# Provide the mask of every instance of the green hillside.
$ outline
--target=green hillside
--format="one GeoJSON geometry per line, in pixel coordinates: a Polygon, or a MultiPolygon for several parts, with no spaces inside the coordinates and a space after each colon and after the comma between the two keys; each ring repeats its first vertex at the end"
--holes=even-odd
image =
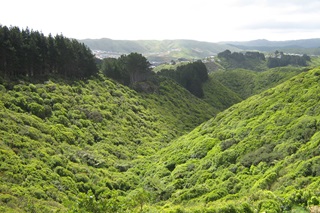
{"type": "Polygon", "coordinates": [[[292,67],[288,66],[288,67],[275,68],[266,70],[267,71],[259,72],[243,69],[238,69],[222,71],[218,71],[211,73],[212,77],[241,97],[243,100],[255,94],[257,94],[269,88],[271,88],[287,80],[301,72],[308,70],[308,68],[298,67],[292,67]]]}
{"type": "Polygon", "coordinates": [[[207,120],[216,114],[217,110],[208,104],[192,95],[187,91],[172,81],[160,79],[159,89],[153,94],[138,93],[118,83],[113,82],[102,76],[98,76],[85,80],[70,81],[57,78],[52,78],[44,82],[23,80],[11,81],[0,80],[0,157],[1,161],[0,172],[0,212],[55,212],[59,209],[62,213],[77,207],[76,203],[81,201],[81,198],[91,193],[98,198],[112,196],[112,192],[126,194],[133,190],[140,181],[139,175],[128,170],[133,166],[133,159],[142,159],[153,154],[161,148],[166,147],[171,140],[188,132],[201,123],[207,120]]]}
{"type": "MultiPolygon", "coordinates": [[[[187,134],[172,142],[169,146],[162,150],[153,157],[146,173],[143,177],[145,187],[157,195],[159,212],[308,212],[307,207],[318,205],[320,198],[320,146],[319,117],[320,69],[318,68],[301,74],[272,89],[251,97],[244,101],[231,107],[187,134]]],[[[315,210],[320,207],[313,207],[315,210]]]]}
{"type": "Polygon", "coordinates": [[[203,84],[203,88],[204,94],[203,100],[208,103],[215,108],[220,110],[221,111],[233,105],[234,104],[241,102],[242,100],[238,94],[225,86],[219,81],[215,77],[213,74],[210,74],[208,80],[203,84]]]}

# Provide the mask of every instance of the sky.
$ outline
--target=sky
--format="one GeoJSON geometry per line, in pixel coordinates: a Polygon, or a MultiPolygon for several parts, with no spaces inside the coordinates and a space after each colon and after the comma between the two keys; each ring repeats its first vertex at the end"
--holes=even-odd
{"type": "Polygon", "coordinates": [[[40,31],[46,35],[50,33],[53,35],[60,34],[70,38],[80,39],[93,38],[91,39],[106,38],[118,40],[153,40],[176,39],[187,39],[212,42],[229,41],[246,41],[258,39],[266,39],[274,41],[316,38],[320,38],[320,0],[0,0],[1,9],[0,16],[0,25],[16,26],[40,31]]]}

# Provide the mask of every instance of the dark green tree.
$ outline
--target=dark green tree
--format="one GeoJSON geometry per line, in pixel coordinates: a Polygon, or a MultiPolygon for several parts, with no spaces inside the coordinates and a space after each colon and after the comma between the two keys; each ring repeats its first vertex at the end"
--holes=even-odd
{"type": "Polygon", "coordinates": [[[126,73],[129,77],[130,81],[130,84],[133,84],[137,82],[146,80],[148,76],[151,72],[150,68],[150,64],[146,58],[141,54],[137,53],[131,53],[128,55],[123,57],[124,61],[124,65],[125,67],[126,73]]]}
{"type": "Polygon", "coordinates": [[[138,53],[131,53],[128,55],[121,55],[121,57],[117,59],[107,58],[109,59],[104,59],[102,65],[102,71],[105,75],[118,81],[126,85],[132,85],[138,82],[144,81],[148,79],[152,72],[150,68],[150,64],[146,58],[142,55],[138,53]]]}
{"type": "Polygon", "coordinates": [[[47,38],[41,33],[37,31],[30,31],[27,27],[25,30],[21,30],[17,27],[8,27],[0,25],[0,74],[5,77],[24,76],[35,78],[51,73],[54,74],[59,74],[63,76],[80,78],[87,77],[96,73],[98,70],[95,63],[94,57],[89,48],[75,40],[71,40],[61,35],[57,35],[53,38],[50,34],[47,38]]]}
{"type": "Polygon", "coordinates": [[[201,98],[204,94],[203,95],[202,85],[208,78],[208,72],[206,67],[202,61],[198,60],[198,61],[181,66],[178,67],[175,71],[173,70],[163,70],[158,73],[158,75],[165,76],[171,78],[176,81],[194,95],[201,98]]]}
{"type": "Polygon", "coordinates": [[[102,71],[106,76],[118,81],[121,81],[123,76],[122,75],[122,69],[123,69],[121,65],[117,59],[115,58],[104,58],[102,62],[101,69],[102,71]]]}

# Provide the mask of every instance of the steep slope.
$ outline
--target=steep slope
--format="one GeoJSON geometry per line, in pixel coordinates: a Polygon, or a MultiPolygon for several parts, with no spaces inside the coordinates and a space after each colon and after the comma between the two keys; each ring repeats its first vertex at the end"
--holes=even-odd
{"type": "Polygon", "coordinates": [[[320,195],[319,185],[320,181],[320,85],[320,67],[298,75],[274,88],[268,90],[258,95],[253,96],[242,102],[231,107],[198,127],[188,134],[181,137],[159,152],[150,162],[148,171],[144,177],[144,185],[156,195],[162,212],[283,212],[293,210],[301,212],[307,212],[306,206],[319,205],[320,195]]]}
{"type": "Polygon", "coordinates": [[[167,146],[169,141],[189,131],[199,124],[215,115],[217,111],[208,104],[192,95],[174,82],[160,79],[158,91],[154,94],[140,94],[120,84],[113,82],[101,75],[87,80],[69,81],[54,78],[43,83],[26,81],[12,82],[3,81],[0,77],[0,157],[1,161],[0,170],[0,212],[51,212],[71,210],[84,195],[89,193],[98,198],[102,196],[112,196],[112,189],[123,194],[135,188],[140,181],[138,175],[127,170],[133,166],[133,159],[143,159],[154,153],[161,148],[167,146]]]}
{"type": "Polygon", "coordinates": [[[203,85],[203,89],[204,95],[203,100],[208,103],[215,108],[220,110],[221,111],[233,105],[234,104],[241,102],[242,100],[237,93],[234,92],[225,86],[216,79],[213,75],[214,74],[210,74],[208,79],[203,85]]]}

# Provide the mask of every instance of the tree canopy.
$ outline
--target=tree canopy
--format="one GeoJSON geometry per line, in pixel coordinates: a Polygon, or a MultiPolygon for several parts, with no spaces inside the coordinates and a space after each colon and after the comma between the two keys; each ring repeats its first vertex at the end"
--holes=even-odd
{"type": "Polygon", "coordinates": [[[218,53],[218,58],[220,59],[223,66],[229,69],[242,68],[262,71],[264,68],[268,68],[265,66],[265,55],[262,53],[254,51],[248,51],[244,53],[240,52],[232,52],[229,50],[225,50],[225,51],[218,53]]]}
{"type": "Polygon", "coordinates": [[[269,57],[267,61],[268,68],[281,67],[289,65],[302,66],[307,66],[307,62],[311,60],[311,59],[308,55],[304,54],[302,56],[296,55],[284,54],[283,52],[275,51],[275,53],[273,57],[269,57]]]}
{"type": "Polygon", "coordinates": [[[94,56],[88,47],[74,39],[69,39],[61,35],[56,35],[54,38],[51,34],[47,37],[40,32],[27,29],[20,30],[18,27],[8,27],[0,25],[0,75],[7,77],[21,76],[36,77],[51,73],[56,74],[60,74],[67,77],[87,77],[98,72],[94,59],[94,56]]]}
{"type": "Polygon", "coordinates": [[[148,60],[141,54],[137,53],[131,53],[128,55],[122,55],[118,59],[112,58],[107,58],[103,60],[102,65],[102,71],[105,75],[126,85],[133,85],[134,83],[146,80],[152,72],[150,68],[150,64],[148,60]]]}

